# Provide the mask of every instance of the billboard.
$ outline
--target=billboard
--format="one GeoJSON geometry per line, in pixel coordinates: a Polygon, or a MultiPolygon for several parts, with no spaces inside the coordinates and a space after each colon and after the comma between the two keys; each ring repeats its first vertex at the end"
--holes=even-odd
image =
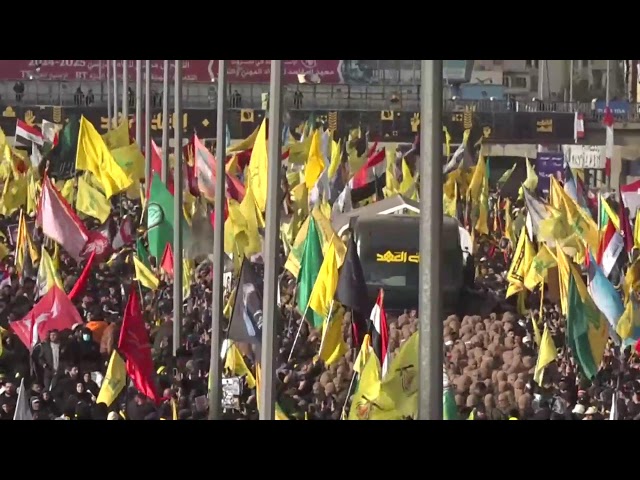
{"type": "MultiPolygon", "coordinates": [[[[0,65],[0,80],[38,79],[67,81],[76,80],[103,80],[107,78],[107,60],[1,60],[0,65]]],[[[343,83],[343,60],[284,60],[283,65],[285,83],[297,83],[297,74],[310,74],[318,76],[321,83],[330,84],[343,83]]],[[[227,81],[231,83],[270,83],[270,60],[228,60],[227,65],[227,81]]],[[[183,60],[183,81],[210,82],[217,77],[218,60],[183,60]]],[[[164,61],[153,60],[151,64],[152,81],[163,81],[164,61]]],[[[128,75],[131,81],[135,80],[135,60],[128,60],[128,75]]],[[[122,60],[118,60],[116,69],[118,76],[122,77],[122,60]]],[[[170,77],[173,78],[174,63],[170,61],[170,77]]]]}

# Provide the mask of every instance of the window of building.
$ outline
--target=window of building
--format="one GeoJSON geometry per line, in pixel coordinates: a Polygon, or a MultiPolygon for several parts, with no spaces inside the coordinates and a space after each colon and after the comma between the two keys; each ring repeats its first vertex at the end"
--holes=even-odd
{"type": "Polygon", "coordinates": [[[519,77],[514,77],[512,80],[512,86],[516,88],[527,88],[527,78],[518,76],[519,77]]]}
{"type": "Polygon", "coordinates": [[[587,68],[589,64],[589,60],[581,60],[582,68],[587,68]]]}
{"type": "Polygon", "coordinates": [[[503,85],[507,87],[511,87],[511,77],[507,75],[503,75],[503,85]]]}
{"type": "Polygon", "coordinates": [[[525,63],[526,67],[531,68],[538,68],[538,60],[525,60],[525,63]]]}

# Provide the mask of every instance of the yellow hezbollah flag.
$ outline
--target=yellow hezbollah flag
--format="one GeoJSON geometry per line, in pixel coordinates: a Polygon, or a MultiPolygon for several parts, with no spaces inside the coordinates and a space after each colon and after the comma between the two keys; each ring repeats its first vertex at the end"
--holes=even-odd
{"type": "Polygon", "coordinates": [[[102,135],[102,139],[109,150],[112,150],[128,146],[130,144],[129,125],[128,119],[123,119],[120,123],[116,128],[109,131],[106,134],[102,135]]]}
{"type": "Polygon", "coordinates": [[[545,244],[541,244],[538,252],[534,258],[525,278],[524,285],[528,290],[532,291],[546,278],[548,269],[556,266],[557,262],[555,257],[545,244]]]}
{"type": "MultiPolygon", "coordinates": [[[[419,360],[418,356],[419,336],[416,331],[402,346],[390,365],[387,373],[381,384],[380,393],[377,402],[381,409],[386,410],[384,417],[379,419],[400,419],[408,417],[416,419],[418,411],[419,360]]],[[[372,419],[376,419],[378,411],[374,409],[372,413],[372,419]]]]}
{"type": "Polygon", "coordinates": [[[97,219],[102,223],[106,222],[111,212],[111,204],[101,192],[94,188],[83,178],[80,177],[78,179],[78,186],[76,202],[76,209],[80,212],[97,219]]]}
{"type": "Polygon", "coordinates": [[[560,303],[562,312],[565,316],[568,308],[568,296],[569,282],[571,273],[569,263],[565,253],[562,250],[558,245],[556,248],[556,256],[558,268],[560,303]]]}
{"type": "Polygon", "coordinates": [[[305,183],[309,191],[311,190],[324,170],[325,166],[323,155],[321,149],[322,140],[320,131],[316,130],[313,135],[308,158],[305,169],[305,183]]]}
{"type": "Polygon", "coordinates": [[[564,190],[555,177],[550,176],[551,186],[551,191],[553,192],[554,202],[560,200],[567,215],[568,223],[579,237],[590,247],[593,252],[597,252],[599,247],[599,234],[597,226],[593,219],[580,207],[576,203],[564,190]]]}
{"type": "Polygon", "coordinates": [[[104,403],[108,407],[114,402],[120,393],[126,386],[126,368],[125,363],[121,356],[115,351],[113,351],[108,366],[105,377],[98,396],[95,403],[104,403]]]}
{"type": "Polygon", "coordinates": [[[37,274],[37,283],[38,293],[40,297],[44,296],[55,284],[58,287],[63,290],[63,283],[58,272],[53,265],[53,261],[43,244],[41,252],[41,258],[37,274]]]}
{"type": "Polygon", "coordinates": [[[331,307],[338,282],[338,268],[334,244],[330,244],[319,270],[318,275],[312,290],[309,301],[309,307],[323,318],[327,318],[331,307]]]}
{"type": "Polygon", "coordinates": [[[535,367],[534,380],[538,385],[542,386],[543,375],[545,367],[556,360],[557,352],[547,324],[545,324],[544,330],[541,341],[537,362],[535,367]]]}
{"type": "MultiPolygon", "coordinates": [[[[261,368],[259,363],[256,363],[256,374],[255,378],[256,384],[256,397],[258,408],[260,404],[260,394],[261,372],[261,368]]],[[[276,401],[275,408],[275,420],[290,420],[283,411],[279,404],[276,401]]]]}
{"type": "Polygon", "coordinates": [[[156,290],[159,286],[159,280],[149,268],[141,261],[134,254],[133,258],[136,274],[135,279],[139,281],[143,286],[152,290],[156,290]]]}
{"type": "Polygon", "coordinates": [[[624,340],[631,337],[633,332],[634,326],[634,315],[636,310],[633,299],[629,298],[626,303],[625,309],[616,326],[616,331],[620,337],[624,340]]]}
{"type": "Polygon", "coordinates": [[[261,126],[256,128],[249,137],[233,145],[226,149],[227,154],[233,153],[240,152],[254,148],[254,145],[258,136],[261,126]]]}
{"type": "Polygon", "coordinates": [[[354,371],[361,374],[368,360],[369,355],[373,352],[373,348],[371,346],[371,336],[366,333],[363,339],[362,344],[353,366],[354,371]]]}
{"type": "Polygon", "coordinates": [[[344,308],[339,308],[332,316],[331,318],[327,315],[324,322],[322,339],[319,352],[319,357],[329,366],[341,359],[349,349],[344,340],[342,332],[342,320],[344,316],[344,308]]]}
{"type": "Polygon", "coordinates": [[[515,293],[522,290],[524,287],[524,281],[535,256],[535,251],[526,230],[526,226],[523,226],[518,241],[517,247],[512,260],[507,276],[507,281],[517,289],[515,293]]]}
{"type": "Polygon", "coordinates": [[[518,200],[522,199],[524,195],[524,188],[527,188],[530,192],[534,192],[538,184],[538,177],[528,158],[525,158],[526,164],[526,174],[527,172],[526,178],[519,190],[519,195],[518,200]]]}
{"type": "Polygon", "coordinates": [[[26,175],[17,175],[13,174],[5,181],[2,194],[0,201],[1,206],[0,211],[3,215],[9,216],[14,212],[27,204],[28,186],[28,180],[26,175]]]}
{"type": "Polygon", "coordinates": [[[120,166],[116,163],[112,155],[109,151],[104,141],[91,123],[82,115],[79,133],[76,160],[76,169],[81,170],[90,171],[104,188],[105,195],[107,199],[120,192],[128,188],[133,182],[124,172],[120,166]]]}
{"type": "Polygon", "coordinates": [[[247,366],[241,353],[235,344],[236,343],[231,343],[231,344],[227,351],[224,368],[229,370],[233,375],[242,376],[246,376],[247,386],[251,389],[255,388],[256,384],[255,378],[247,366]]]}
{"type": "MultiPolygon", "coordinates": [[[[251,154],[250,162],[247,168],[246,182],[246,186],[252,189],[257,208],[260,212],[264,212],[266,207],[267,187],[267,170],[268,160],[266,134],[266,118],[260,126],[251,154]]],[[[279,159],[272,159],[275,161],[279,161],[279,159]]]]}
{"type": "Polygon", "coordinates": [[[374,354],[369,356],[360,375],[357,389],[354,395],[349,414],[347,420],[368,420],[371,414],[371,410],[375,407],[374,403],[380,393],[381,381],[381,369],[378,357],[374,354]]]}

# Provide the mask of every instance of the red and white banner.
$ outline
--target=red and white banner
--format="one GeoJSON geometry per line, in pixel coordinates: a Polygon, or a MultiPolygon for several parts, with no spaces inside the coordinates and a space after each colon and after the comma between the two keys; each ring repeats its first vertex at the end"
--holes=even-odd
{"type": "Polygon", "coordinates": [[[15,135],[21,137],[30,141],[38,145],[42,146],[44,142],[42,132],[38,128],[34,126],[30,126],[25,122],[19,119],[17,121],[15,135]]]}

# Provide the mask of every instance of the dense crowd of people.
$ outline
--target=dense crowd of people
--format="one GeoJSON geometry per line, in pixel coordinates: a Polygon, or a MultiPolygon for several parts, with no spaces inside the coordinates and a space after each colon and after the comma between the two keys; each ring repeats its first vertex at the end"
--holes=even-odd
{"type": "MultiPolygon", "coordinates": [[[[186,279],[184,304],[174,305],[172,275],[165,266],[165,259],[141,254],[152,249],[143,203],[120,194],[111,197],[107,222],[83,216],[87,231],[101,228],[112,239],[128,224],[141,226],[95,265],[58,247],[32,222],[20,222],[28,231],[29,242],[16,239],[16,225],[24,218],[24,210],[14,208],[0,219],[0,419],[71,420],[194,420],[207,419],[211,346],[213,266],[206,256],[197,261],[186,279]],[[151,344],[152,389],[142,388],[138,374],[129,370],[130,352],[126,353],[127,384],[116,389],[112,364],[122,346],[123,322],[132,315],[131,299],[139,297],[145,334],[151,344]],[[30,313],[49,287],[58,281],[77,311],[79,321],[67,328],[48,328],[45,335],[38,335],[38,322],[47,320],[31,315],[30,334],[19,334],[16,325],[30,313]],[[43,283],[38,272],[47,250],[54,256],[55,273],[43,283]],[[173,356],[173,308],[181,308],[180,346],[173,356]],[[114,389],[110,402],[102,402],[104,389],[114,389]],[[145,270],[155,279],[141,280],[145,270]]],[[[445,406],[447,395],[454,397],[455,411],[446,410],[446,419],[495,420],[640,419],[640,360],[628,341],[621,345],[610,339],[601,358],[594,353],[597,373],[589,377],[568,339],[567,303],[547,294],[544,282],[524,291],[524,273],[513,277],[514,259],[527,257],[531,268],[536,250],[531,244],[529,253],[521,253],[527,232],[524,217],[512,218],[523,205],[534,211],[526,198],[500,209],[499,191],[490,189],[482,158],[467,181],[461,154],[453,154],[453,182],[466,182],[485,210],[482,221],[469,228],[469,207],[462,213],[461,204],[451,210],[469,230],[479,230],[470,266],[476,267],[475,276],[464,271],[465,285],[453,314],[444,319],[445,406]],[[512,225],[519,221],[522,225],[519,240],[512,225]],[[516,282],[522,295],[510,295],[516,282]]],[[[372,382],[365,374],[369,349],[378,357],[383,373],[417,336],[418,312],[410,304],[402,311],[387,311],[381,321],[382,302],[375,315],[358,307],[373,301],[338,298],[338,265],[334,265],[334,289],[323,294],[330,303],[326,322],[302,320],[300,301],[301,283],[316,282],[324,265],[322,248],[291,242],[288,251],[304,246],[305,258],[299,257],[300,273],[281,271],[276,358],[276,418],[292,420],[346,420],[355,398],[361,399],[363,385],[374,385],[376,394],[384,390],[385,373],[372,382]],[[341,326],[335,345],[340,354],[328,360],[322,347],[330,325],[341,326]],[[359,325],[366,320],[371,337],[378,333],[375,348],[368,349],[359,325]],[[316,265],[312,281],[301,273],[307,261],[316,265]],[[334,298],[345,307],[338,316],[333,309],[334,298]],[[319,251],[315,260],[306,256],[307,248],[319,251]]],[[[234,340],[224,344],[224,375],[239,382],[235,403],[224,403],[223,418],[257,420],[260,388],[259,343],[234,340]]],[[[241,316],[259,330],[242,284],[243,267],[234,264],[233,282],[225,281],[224,339],[237,301],[243,301],[241,316]]],[[[305,235],[317,244],[325,242],[339,260],[330,220],[331,209],[328,203],[301,217],[308,219],[305,235]],[[323,234],[316,231],[315,211],[330,225],[323,234]]],[[[404,158],[417,151],[416,144],[409,153],[396,150],[396,168],[401,159],[403,182],[388,183],[385,195],[407,194],[418,198],[418,187],[404,158]]],[[[363,160],[365,173],[371,162],[386,160],[385,151],[364,144],[360,152],[348,147],[363,160]]],[[[288,180],[282,182],[287,214],[294,203],[307,209],[305,194],[288,188],[288,180]]],[[[343,236],[340,276],[347,270],[345,257],[356,249],[354,240],[343,236]]],[[[258,217],[246,221],[242,233],[259,240],[258,217]]],[[[252,216],[240,202],[228,204],[230,215],[252,216]]],[[[398,412],[394,418],[416,418],[417,405],[398,412]]],[[[340,145],[330,147],[336,173],[340,164],[340,145]]],[[[543,254],[544,231],[538,224],[540,244],[537,254],[543,254]]],[[[560,227],[548,230],[557,236],[567,232],[560,227]]],[[[577,272],[566,285],[582,282],[577,272]]],[[[318,150],[321,135],[316,129],[314,144],[318,150]]],[[[326,305],[314,303],[314,315],[326,305]]],[[[48,195],[56,192],[46,178],[48,195]]],[[[288,259],[282,246],[280,265],[288,259]]],[[[558,246],[558,265],[565,254],[558,246]]],[[[344,197],[335,204],[345,209],[344,197]]],[[[311,307],[312,290],[305,301],[311,307]]],[[[402,379],[403,389],[412,381],[402,379]]],[[[257,254],[251,262],[262,262],[257,254]]],[[[136,335],[135,342],[147,342],[136,335]]]]}

